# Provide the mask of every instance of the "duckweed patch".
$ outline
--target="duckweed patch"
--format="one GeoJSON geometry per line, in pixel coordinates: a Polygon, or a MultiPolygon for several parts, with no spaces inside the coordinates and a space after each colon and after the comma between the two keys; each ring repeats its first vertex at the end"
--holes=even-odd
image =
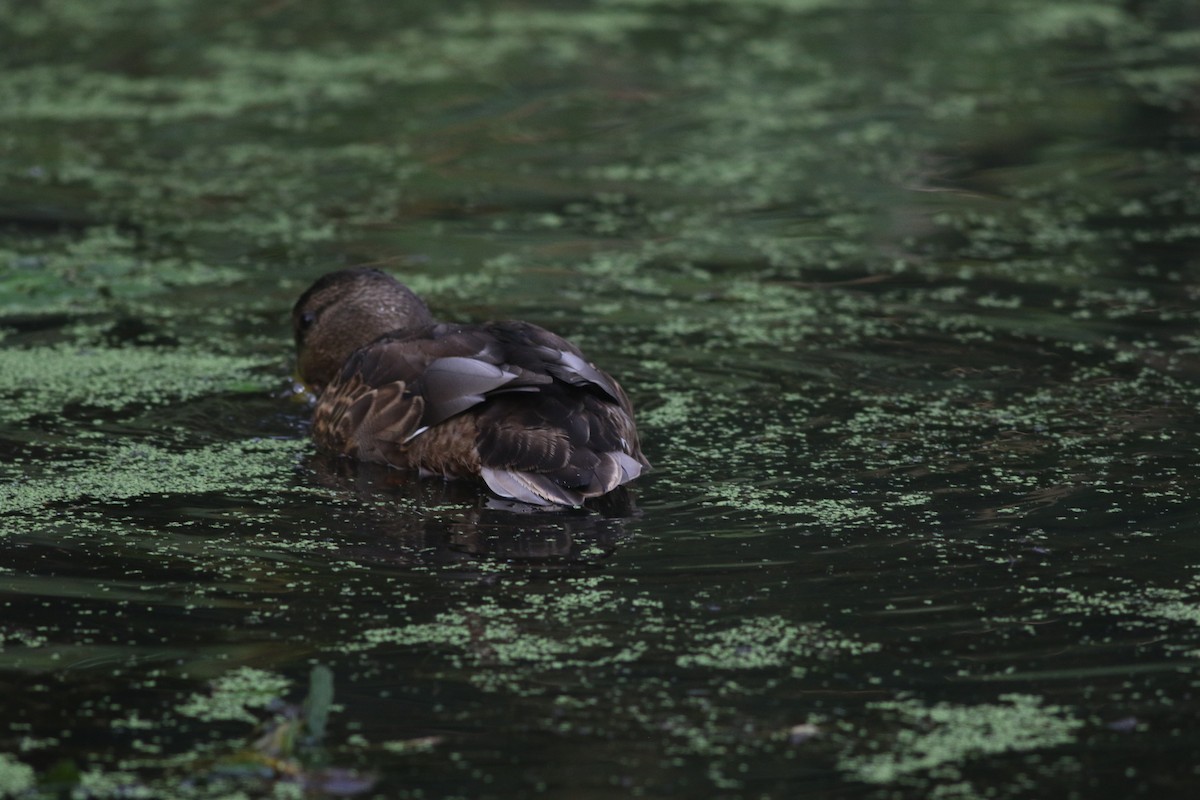
{"type": "Polygon", "coordinates": [[[9,797],[16,797],[31,790],[36,785],[36,780],[34,770],[9,753],[0,753],[0,796],[9,797]]]}
{"type": "MultiPolygon", "coordinates": [[[[871,709],[892,718],[901,727],[890,736],[887,752],[842,756],[838,765],[858,780],[875,784],[905,783],[908,776],[922,772],[941,781],[961,781],[966,765],[975,760],[998,754],[1051,749],[1074,741],[1083,721],[1073,717],[1069,709],[1046,704],[1036,696],[1014,694],[1001,696],[996,704],[965,706],[942,703],[929,706],[914,700],[871,704],[871,709]]],[[[981,786],[973,794],[987,794],[981,786]]]]}
{"type": "Polygon", "coordinates": [[[486,598],[468,607],[439,614],[433,621],[397,627],[368,629],[361,634],[361,641],[350,646],[351,651],[370,652],[382,647],[414,648],[440,654],[450,675],[459,675],[484,691],[535,695],[544,693],[569,674],[592,674],[595,679],[667,657],[683,669],[703,669],[723,674],[745,670],[761,670],[801,677],[833,660],[852,659],[880,651],[880,645],[840,634],[821,623],[794,623],[776,615],[753,617],[738,625],[686,635],[676,629],[678,621],[650,597],[632,599],[602,581],[565,596],[543,592],[525,593],[522,606],[508,607],[486,598]],[[629,618],[624,627],[616,624],[614,614],[629,618]]]}
{"type": "Polygon", "coordinates": [[[719,503],[744,512],[751,512],[763,518],[776,518],[781,515],[815,519],[820,525],[833,526],[866,521],[878,515],[874,510],[851,501],[840,501],[830,498],[815,499],[810,501],[799,500],[788,489],[766,489],[754,486],[727,486],[714,487],[711,491],[719,503]]]}
{"type": "Polygon", "coordinates": [[[4,399],[0,422],[11,423],[23,421],[39,415],[56,416],[66,412],[137,411],[223,392],[265,392],[276,383],[262,372],[262,359],[171,349],[62,345],[38,348],[15,348],[0,350],[0,398],[4,399]]]}
{"type": "Polygon", "coordinates": [[[1184,751],[1196,737],[1194,503],[1200,291],[1197,287],[1196,14],[1187,3],[1015,2],[751,0],[477,3],[56,0],[16,4],[0,17],[0,606],[0,791],[27,800],[77,796],[792,796],[805,793],[987,797],[1177,794],[1197,782],[1184,751]],[[364,262],[396,272],[449,319],[524,318],[567,334],[631,392],[653,470],[638,481],[628,513],[498,517],[474,491],[307,459],[303,408],[269,395],[289,367],[288,308],[323,270],[364,262]],[[338,703],[326,726],[282,696],[316,658],[334,665],[338,703]]]}
{"type": "Polygon", "coordinates": [[[241,721],[251,723],[257,722],[257,718],[250,709],[260,709],[278,700],[282,692],[291,685],[285,677],[267,671],[246,667],[240,667],[213,681],[210,693],[196,693],[175,709],[179,714],[204,721],[241,721]]]}
{"type": "MultiPolygon", "coordinates": [[[[132,233],[112,225],[87,225],[79,235],[60,234],[35,237],[0,235],[0,313],[6,316],[69,313],[85,315],[128,308],[170,291],[233,283],[242,277],[241,272],[228,267],[219,267],[168,254],[148,254],[132,233]]],[[[147,302],[144,308],[155,308],[147,302]]]]}
{"type": "Polygon", "coordinates": [[[1120,629],[1134,635],[1138,632],[1154,632],[1166,638],[1164,648],[1168,653],[1193,658],[1199,653],[1195,631],[1200,625],[1200,608],[1197,604],[1198,582],[1194,577],[1183,586],[1176,588],[1134,585],[1126,579],[1117,578],[1114,582],[1123,586],[1106,590],[1086,590],[1063,586],[1029,587],[1025,590],[1032,596],[1051,598],[1053,614],[1074,616],[1077,627],[1101,619],[1108,619],[1120,629]]]}
{"type": "Polygon", "coordinates": [[[198,494],[213,492],[244,492],[248,497],[292,486],[291,474],[297,455],[309,446],[303,440],[258,440],[220,444],[187,452],[176,452],[150,445],[125,445],[103,455],[93,464],[82,469],[75,468],[65,476],[43,478],[31,481],[13,480],[0,488],[0,509],[6,512],[24,512],[65,503],[83,501],[104,503],[149,495],[198,494]]]}
{"type": "Polygon", "coordinates": [[[793,675],[802,676],[806,671],[806,665],[836,654],[852,656],[879,651],[880,645],[873,643],[860,643],[837,635],[819,623],[795,625],[780,616],[753,618],[735,627],[702,634],[697,637],[702,645],[698,650],[677,657],[676,664],[684,668],[707,668],[723,670],[761,669],[786,666],[790,667],[793,675]]]}

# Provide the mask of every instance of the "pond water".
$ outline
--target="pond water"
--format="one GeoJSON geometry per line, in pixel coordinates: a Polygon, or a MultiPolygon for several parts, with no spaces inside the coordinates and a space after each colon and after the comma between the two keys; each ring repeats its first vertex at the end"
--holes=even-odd
{"type": "Polygon", "coordinates": [[[631,0],[420,3],[154,0],[15,0],[0,9],[0,797],[344,797],[1184,797],[1200,791],[1200,470],[1200,9],[1185,0],[1046,2],[1039,0],[631,0]],[[489,507],[478,487],[444,484],[319,456],[307,440],[305,407],[288,398],[290,305],[314,277],[334,267],[370,263],[394,272],[448,319],[525,318],[571,337],[629,389],[653,469],[628,496],[588,513],[519,514],[489,507]]]}

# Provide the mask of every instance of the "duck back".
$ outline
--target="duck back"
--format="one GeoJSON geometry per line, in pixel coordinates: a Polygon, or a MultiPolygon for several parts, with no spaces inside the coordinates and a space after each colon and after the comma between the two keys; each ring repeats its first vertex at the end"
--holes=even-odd
{"type": "Polygon", "coordinates": [[[590,363],[574,344],[538,326],[521,322],[500,322],[481,325],[432,324],[417,330],[386,334],[355,351],[320,396],[314,417],[313,434],[320,446],[364,460],[418,469],[424,474],[455,478],[478,476],[499,496],[537,505],[579,505],[639,476],[649,465],[641,451],[630,402],[616,380],[590,363]]]}

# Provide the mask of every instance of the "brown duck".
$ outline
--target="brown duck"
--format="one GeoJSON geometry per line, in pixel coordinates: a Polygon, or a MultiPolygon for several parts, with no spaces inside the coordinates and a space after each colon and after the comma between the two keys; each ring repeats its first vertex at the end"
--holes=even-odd
{"type": "Polygon", "coordinates": [[[383,271],[356,267],[323,275],[298,299],[292,314],[300,378],[317,396],[312,432],[319,447],[366,461],[419,470],[422,475],[454,479],[479,476],[496,495],[529,504],[578,506],[632,480],[650,466],[641,451],[629,400],[617,382],[586,359],[576,345],[534,324],[511,321],[464,325],[437,322],[421,299],[383,271]]]}

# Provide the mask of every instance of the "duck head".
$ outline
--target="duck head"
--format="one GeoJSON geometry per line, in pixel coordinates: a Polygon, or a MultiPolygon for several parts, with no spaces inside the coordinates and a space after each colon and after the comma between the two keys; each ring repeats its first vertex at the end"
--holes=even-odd
{"type": "Polygon", "coordinates": [[[373,268],[354,268],[329,273],[321,277],[299,298],[292,311],[292,325],[297,351],[297,370],[300,380],[315,392],[321,391],[338,372],[354,351],[385,334],[396,331],[416,330],[432,324],[434,320],[426,305],[410,290],[387,274],[373,268]]]}

